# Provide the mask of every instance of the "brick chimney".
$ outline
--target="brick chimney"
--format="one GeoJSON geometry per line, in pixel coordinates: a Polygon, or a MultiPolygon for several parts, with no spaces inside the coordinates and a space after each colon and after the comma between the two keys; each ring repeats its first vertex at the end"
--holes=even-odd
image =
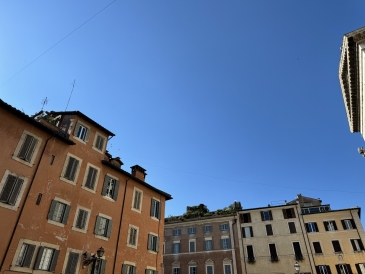
{"type": "Polygon", "coordinates": [[[145,178],[147,174],[145,169],[138,165],[135,165],[131,167],[132,175],[143,181],[145,181],[145,178]]]}

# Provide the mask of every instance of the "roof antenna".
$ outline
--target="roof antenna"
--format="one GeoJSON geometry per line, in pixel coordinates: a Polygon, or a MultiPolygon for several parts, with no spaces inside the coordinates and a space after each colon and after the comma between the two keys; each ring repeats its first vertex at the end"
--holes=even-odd
{"type": "Polygon", "coordinates": [[[66,111],[68,107],[72,94],[74,89],[75,83],[75,79],[74,79],[72,88],[70,96],[65,110],[66,111]]]}
{"type": "Polygon", "coordinates": [[[41,111],[43,111],[44,106],[47,105],[48,101],[47,97],[43,100],[42,101],[41,105],[42,103],[42,107],[41,111]]]}

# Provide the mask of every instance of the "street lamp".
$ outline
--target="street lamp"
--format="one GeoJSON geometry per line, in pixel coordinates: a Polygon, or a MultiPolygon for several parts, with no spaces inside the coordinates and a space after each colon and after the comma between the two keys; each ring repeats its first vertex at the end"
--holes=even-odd
{"type": "Polygon", "coordinates": [[[300,266],[297,261],[294,265],[294,267],[297,273],[299,273],[300,269],[300,266]]]}
{"type": "Polygon", "coordinates": [[[90,255],[88,252],[85,252],[81,255],[83,255],[83,260],[84,260],[83,264],[83,268],[84,268],[90,264],[93,263],[93,268],[91,272],[92,273],[94,273],[98,271],[96,265],[98,263],[100,263],[100,258],[104,256],[105,251],[103,247],[101,247],[95,252],[97,253],[91,256],[90,255]]]}

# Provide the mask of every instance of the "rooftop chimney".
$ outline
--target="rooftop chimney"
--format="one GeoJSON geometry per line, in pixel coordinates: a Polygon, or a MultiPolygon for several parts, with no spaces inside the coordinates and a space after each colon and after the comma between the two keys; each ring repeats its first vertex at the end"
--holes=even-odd
{"type": "Polygon", "coordinates": [[[145,181],[145,178],[147,174],[145,169],[138,165],[135,165],[131,167],[132,173],[132,175],[143,181],[145,181]]]}

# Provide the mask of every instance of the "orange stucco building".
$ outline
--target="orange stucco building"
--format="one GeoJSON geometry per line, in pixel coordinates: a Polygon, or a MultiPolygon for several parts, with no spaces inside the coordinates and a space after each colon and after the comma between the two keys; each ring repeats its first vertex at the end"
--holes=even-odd
{"type": "Polygon", "coordinates": [[[0,187],[0,273],[63,273],[67,274],[80,273],[121,273],[125,274],[161,272],[162,254],[159,248],[163,241],[165,201],[171,199],[170,195],[150,185],[145,181],[146,171],[138,165],[132,167],[131,173],[121,169],[122,162],[118,157],[114,158],[106,151],[107,142],[114,134],[85,115],[78,111],[41,113],[30,117],[0,100],[0,187]],[[104,254],[95,255],[101,246],[104,250],[104,254]]]}

